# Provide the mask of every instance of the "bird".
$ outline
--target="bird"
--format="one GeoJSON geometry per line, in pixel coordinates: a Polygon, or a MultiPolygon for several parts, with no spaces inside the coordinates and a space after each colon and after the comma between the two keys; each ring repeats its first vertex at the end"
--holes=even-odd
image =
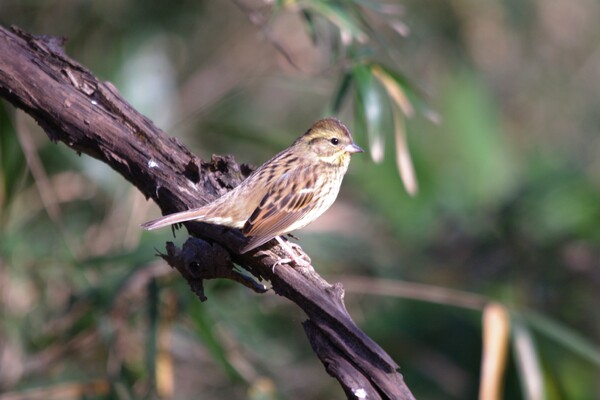
{"type": "Polygon", "coordinates": [[[281,237],[306,226],[322,215],[336,200],[344,176],[347,172],[352,154],[365,151],[355,143],[349,130],[340,120],[331,117],[322,119],[316,122],[290,146],[274,156],[259,167],[237,186],[217,199],[203,206],[171,214],[142,224],[143,229],[150,230],[188,221],[197,221],[239,229],[248,240],[239,250],[241,255],[274,239],[278,241],[291,258],[280,262],[294,261],[297,265],[303,263],[281,237]]]}

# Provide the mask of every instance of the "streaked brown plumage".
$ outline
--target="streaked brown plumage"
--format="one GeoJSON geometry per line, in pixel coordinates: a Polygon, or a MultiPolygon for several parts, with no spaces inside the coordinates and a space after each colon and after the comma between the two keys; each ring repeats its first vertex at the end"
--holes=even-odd
{"type": "Polygon", "coordinates": [[[218,199],[202,207],[168,215],[146,223],[141,226],[149,230],[187,221],[194,220],[241,229],[243,234],[250,239],[239,251],[243,254],[277,237],[301,228],[312,222],[330,207],[337,197],[343,177],[348,169],[351,154],[364,151],[354,143],[348,129],[338,119],[328,118],[316,122],[308,131],[290,146],[263,164],[238,186],[218,199]]]}

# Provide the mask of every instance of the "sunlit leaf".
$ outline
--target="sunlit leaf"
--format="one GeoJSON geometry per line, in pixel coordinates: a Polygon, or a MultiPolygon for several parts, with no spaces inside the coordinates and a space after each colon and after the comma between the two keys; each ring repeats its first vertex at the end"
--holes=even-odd
{"type": "Polygon", "coordinates": [[[305,6],[320,14],[340,29],[340,34],[344,40],[345,44],[349,44],[349,40],[354,39],[360,42],[364,42],[367,38],[367,36],[363,30],[347,10],[340,5],[333,2],[327,1],[311,0],[304,3],[305,6]]]}
{"type": "Polygon", "coordinates": [[[373,74],[382,84],[393,103],[392,110],[394,123],[397,167],[407,192],[412,195],[416,194],[418,188],[413,165],[408,147],[404,118],[400,112],[410,118],[414,113],[414,109],[412,105],[401,86],[394,80],[377,64],[371,64],[370,68],[373,74]]]}
{"type": "Polygon", "coordinates": [[[408,193],[413,196],[418,192],[418,184],[412,160],[408,146],[405,122],[398,108],[393,107],[392,112],[393,110],[395,137],[396,160],[398,170],[404,185],[408,193]]]}
{"type": "Polygon", "coordinates": [[[518,317],[513,319],[513,352],[516,363],[518,373],[520,377],[520,381],[524,398],[528,400],[538,400],[545,399],[543,375],[537,350],[534,338],[529,329],[526,325],[522,323],[521,318],[518,317]]]}
{"type": "Polygon", "coordinates": [[[369,142],[369,151],[374,162],[378,163],[382,161],[384,156],[385,144],[386,118],[388,118],[389,108],[382,93],[382,89],[373,78],[371,71],[366,65],[359,64],[353,68],[353,77],[356,85],[358,105],[361,109],[362,115],[364,119],[366,127],[366,131],[369,142]]]}
{"type": "MultiPolygon", "coordinates": [[[[394,100],[403,103],[403,111],[408,116],[412,116],[416,107],[422,114],[432,122],[438,124],[441,122],[441,118],[425,101],[425,96],[421,90],[414,86],[411,81],[398,72],[390,68],[380,64],[372,67],[377,70],[378,76],[383,76],[386,81],[393,82],[397,89],[392,89],[392,91],[398,92],[393,96],[398,96],[398,99],[394,100]]],[[[391,89],[392,85],[393,84],[389,84],[391,89]]]]}
{"type": "Polygon", "coordinates": [[[407,117],[412,117],[414,113],[414,109],[402,86],[388,74],[378,65],[372,63],[371,70],[373,74],[383,85],[392,99],[407,117]]]}

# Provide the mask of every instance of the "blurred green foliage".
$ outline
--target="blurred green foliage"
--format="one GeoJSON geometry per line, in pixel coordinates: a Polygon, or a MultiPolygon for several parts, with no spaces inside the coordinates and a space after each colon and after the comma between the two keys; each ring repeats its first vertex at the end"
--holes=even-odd
{"type": "MultiPolygon", "coordinates": [[[[355,157],[338,202],[325,216],[298,235],[321,273],[349,283],[345,302],[356,321],[396,359],[417,399],[465,399],[478,397],[482,352],[481,308],[466,306],[472,297],[500,302],[509,311],[513,329],[503,388],[506,399],[588,399],[600,397],[600,319],[596,308],[600,301],[600,143],[598,27],[600,4],[578,0],[516,2],[353,1],[179,2],[127,0],[99,2],[1,0],[0,22],[35,33],[68,37],[67,53],[116,86],[139,110],[206,159],[212,152],[234,154],[238,161],[259,164],[290,143],[319,117],[333,112],[351,126],[356,139],[372,157],[355,157]],[[393,284],[405,281],[427,283],[416,293],[393,284]],[[388,291],[370,285],[375,276],[395,288],[388,291]],[[435,298],[436,289],[454,289],[447,297],[435,298]]],[[[208,302],[201,304],[182,280],[154,255],[171,233],[142,233],[138,226],[157,211],[116,174],[96,161],[50,142],[30,118],[0,101],[0,394],[0,398],[173,398],[328,399],[344,395],[312,354],[299,323],[305,316],[274,294],[258,296],[230,282],[208,282],[208,302]]]]}

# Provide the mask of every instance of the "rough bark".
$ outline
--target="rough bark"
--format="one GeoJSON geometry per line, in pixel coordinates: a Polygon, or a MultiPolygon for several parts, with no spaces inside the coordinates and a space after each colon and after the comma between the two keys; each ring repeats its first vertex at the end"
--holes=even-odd
{"type": "MultiPolygon", "coordinates": [[[[237,164],[231,157],[214,157],[208,162],[201,161],[175,139],[170,137],[130,106],[110,83],[100,81],[87,69],[64,54],[62,39],[31,35],[16,28],[10,30],[0,27],[0,95],[32,116],[54,142],[62,142],[77,152],[89,155],[107,164],[134,185],[148,198],[152,198],[165,214],[202,205],[235,186],[251,172],[247,166],[237,164]]],[[[200,223],[187,223],[186,227],[192,236],[180,250],[169,243],[164,258],[181,273],[201,300],[205,300],[202,284],[203,280],[219,278],[233,279],[258,292],[267,290],[259,281],[269,279],[276,293],[289,299],[303,309],[309,319],[303,324],[309,341],[329,374],[338,380],[349,398],[388,399],[414,399],[404,382],[398,366],[386,352],[357,327],[346,310],[343,300],[344,291],[340,284],[330,285],[311,268],[271,267],[284,253],[276,244],[266,245],[264,251],[240,254],[238,250],[245,239],[238,230],[200,223]],[[232,271],[233,262],[243,266],[258,280],[249,279],[232,271]]]]}

